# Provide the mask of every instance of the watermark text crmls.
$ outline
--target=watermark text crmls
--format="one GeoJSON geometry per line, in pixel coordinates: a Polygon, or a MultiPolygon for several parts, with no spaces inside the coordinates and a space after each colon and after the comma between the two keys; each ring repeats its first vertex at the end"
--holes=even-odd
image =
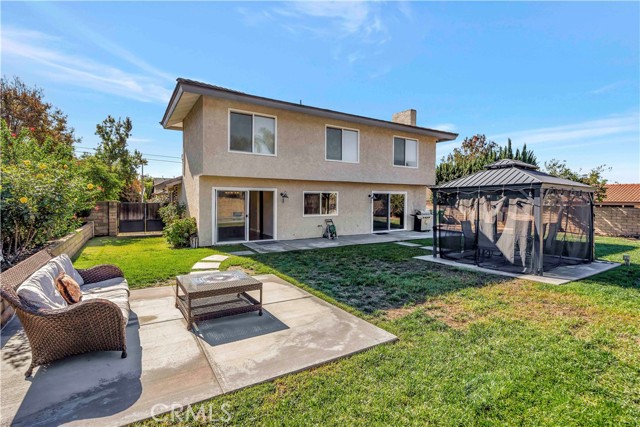
{"type": "Polygon", "coordinates": [[[193,406],[190,404],[186,406],[175,402],[170,404],[159,403],[154,405],[151,409],[151,417],[156,421],[169,421],[173,423],[178,422],[196,421],[208,423],[209,425],[218,423],[222,424],[231,422],[232,415],[229,411],[230,404],[225,402],[218,406],[214,404],[202,404],[193,406]]]}

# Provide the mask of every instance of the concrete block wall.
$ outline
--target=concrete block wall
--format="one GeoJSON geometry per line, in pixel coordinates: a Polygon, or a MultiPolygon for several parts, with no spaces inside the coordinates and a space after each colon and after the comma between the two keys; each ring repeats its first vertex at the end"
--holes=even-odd
{"type": "Polygon", "coordinates": [[[596,206],[594,210],[595,216],[595,230],[596,234],[610,236],[628,236],[636,237],[640,236],[640,208],[630,207],[600,206],[596,206]]]}
{"type": "MultiPolygon", "coordinates": [[[[94,222],[89,222],[74,232],[58,240],[58,241],[48,248],[49,253],[54,256],[57,256],[63,253],[67,254],[72,258],[76,255],[88,240],[94,237],[94,222]]],[[[3,327],[14,313],[14,309],[4,300],[0,300],[0,323],[3,327]]]]}
{"type": "Polygon", "coordinates": [[[118,207],[119,203],[114,201],[105,201],[97,203],[96,207],[92,210],[90,215],[86,218],[88,222],[94,222],[95,236],[116,236],[118,227],[118,207]]]}
{"type": "Polygon", "coordinates": [[[65,253],[71,258],[75,256],[85,244],[88,240],[94,237],[94,222],[89,222],[74,232],[60,239],[53,245],[49,248],[49,252],[54,256],[56,256],[65,253]]]}

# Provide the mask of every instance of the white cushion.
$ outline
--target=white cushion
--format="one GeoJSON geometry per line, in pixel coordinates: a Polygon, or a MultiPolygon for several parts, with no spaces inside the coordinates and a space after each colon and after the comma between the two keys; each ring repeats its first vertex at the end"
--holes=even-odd
{"type": "Polygon", "coordinates": [[[36,307],[47,309],[55,309],[67,307],[67,303],[58,291],[54,282],[58,274],[58,270],[54,264],[50,263],[42,267],[26,280],[16,291],[19,296],[36,307]]]}
{"type": "Polygon", "coordinates": [[[49,261],[55,263],[58,267],[59,271],[64,270],[66,274],[70,276],[81,286],[84,284],[84,281],[80,275],[77,271],[73,266],[71,260],[67,254],[62,254],[49,261]]]}
{"type": "Polygon", "coordinates": [[[81,288],[83,295],[88,294],[95,294],[108,291],[119,289],[124,290],[129,294],[129,289],[127,280],[121,277],[114,278],[98,282],[84,284],[81,288]]]}
{"type": "Polygon", "coordinates": [[[105,290],[101,292],[89,293],[83,293],[83,301],[93,300],[94,299],[105,299],[110,301],[116,304],[120,309],[125,319],[125,323],[128,322],[130,311],[129,299],[128,294],[128,290],[117,288],[116,289],[112,288],[111,290],[105,290]]]}

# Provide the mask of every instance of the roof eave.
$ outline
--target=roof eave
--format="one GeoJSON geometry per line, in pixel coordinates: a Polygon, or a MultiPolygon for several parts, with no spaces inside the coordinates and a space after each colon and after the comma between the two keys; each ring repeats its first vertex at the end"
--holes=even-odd
{"type": "Polygon", "coordinates": [[[457,133],[441,131],[382,120],[298,104],[242,93],[219,89],[179,78],[162,120],[160,124],[166,129],[180,129],[174,126],[167,125],[183,93],[187,92],[240,102],[249,102],[256,105],[295,112],[320,116],[333,119],[368,125],[421,135],[430,136],[436,138],[436,142],[451,141],[458,137],[457,133]]]}

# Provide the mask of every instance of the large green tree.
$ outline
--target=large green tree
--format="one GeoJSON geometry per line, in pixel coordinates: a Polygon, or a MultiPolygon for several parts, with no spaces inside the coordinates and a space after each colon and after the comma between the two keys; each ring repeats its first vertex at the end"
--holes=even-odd
{"type": "Polygon", "coordinates": [[[608,181],[604,176],[604,172],[612,170],[604,164],[593,168],[585,173],[580,169],[577,171],[570,169],[567,165],[565,160],[552,159],[544,163],[546,172],[554,176],[586,184],[595,188],[594,199],[599,202],[603,201],[606,196],[606,185],[608,181]]]}
{"type": "Polygon", "coordinates": [[[29,132],[32,139],[43,145],[47,139],[49,144],[61,144],[70,146],[80,140],[74,136],[74,129],[68,125],[67,115],[44,100],[44,94],[41,88],[28,86],[18,77],[8,78],[4,76],[0,79],[0,116],[4,121],[10,133],[17,136],[24,130],[29,132]]]}
{"type": "Polygon", "coordinates": [[[527,148],[525,143],[521,149],[517,149],[514,153],[511,139],[508,139],[507,146],[501,146],[494,142],[487,139],[485,135],[479,134],[471,137],[466,137],[459,148],[455,148],[448,156],[443,158],[436,169],[436,183],[438,184],[449,181],[480,171],[487,165],[501,159],[510,159],[519,160],[531,164],[537,165],[537,159],[533,152],[527,148]]]}
{"type": "Polygon", "coordinates": [[[96,150],[95,157],[106,165],[107,169],[116,174],[122,182],[122,186],[119,197],[123,201],[136,201],[140,199],[135,196],[140,194],[141,189],[137,175],[137,169],[142,165],[146,165],[147,162],[138,150],[130,151],[128,147],[128,139],[131,137],[133,125],[129,117],[117,120],[109,115],[103,122],[97,125],[95,134],[100,138],[100,142],[96,150]]]}

